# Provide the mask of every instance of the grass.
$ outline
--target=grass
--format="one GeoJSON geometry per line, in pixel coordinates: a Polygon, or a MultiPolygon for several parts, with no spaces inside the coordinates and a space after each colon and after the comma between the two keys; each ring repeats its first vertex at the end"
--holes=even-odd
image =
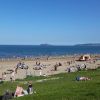
{"type": "Polygon", "coordinates": [[[22,97],[16,98],[13,100],[100,100],[100,69],[92,71],[82,71],[74,73],[67,74],[67,73],[60,74],[56,75],[53,75],[49,77],[27,77],[26,79],[22,80],[18,80],[13,83],[9,82],[5,82],[2,84],[0,84],[0,95],[2,95],[3,94],[5,90],[10,89],[8,90],[14,91],[15,89],[17,84],[22,84],[23,88],[27,89],[27,86],[26,82],[31,80],[32,82],[33,80],[33,86],[35,89],[36,90],[36,94],[34,94],[22,97]],[[81,81],[79,82],[75,80],[76,76],[87,76],[92,78],[92,80],[88,81],[81,81]],[[37,80],[41,80],[39,79],[48,79],[45,81],[37,82],[37,80]],[[56,78],[59,77],[59,79],[48,80],[53,78],[56,78]]]}

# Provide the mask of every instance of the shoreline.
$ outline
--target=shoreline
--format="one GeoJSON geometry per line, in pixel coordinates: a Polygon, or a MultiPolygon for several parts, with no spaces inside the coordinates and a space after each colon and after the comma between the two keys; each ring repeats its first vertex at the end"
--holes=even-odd
{"type": "MultiPolygon", "coordinates": [[[[0,61],[14,61],[19,60],[17,61],[22,60],[29,60],[42,59],[47,59],[51,58],[49,59],[56,58],[54,59],[59,58],[65,58],[63,59],[70,57],[79,57],[83,55],[87,55],[85,54],[71,54],[67,55],[60,55],[48,56],[49,55],[43,56],[35,56],[27,57],[29,56],[23,57],[0,57],[0,61]]],[[[91,57],[96,57],[100,58],[100,54],[91,54],[87,53],[87,54],[93,56],[91,57]]]]}

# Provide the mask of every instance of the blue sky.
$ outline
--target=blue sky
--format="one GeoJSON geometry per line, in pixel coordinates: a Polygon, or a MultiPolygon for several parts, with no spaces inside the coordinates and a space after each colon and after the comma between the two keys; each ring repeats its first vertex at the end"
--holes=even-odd
{"type": "Polygon", "coordinates": [[[0,44],[22,44],[31,45],[45,43],[60,45],[66,45],[82,43],[100,43],[100,0],[0,0],[0,44]]]}

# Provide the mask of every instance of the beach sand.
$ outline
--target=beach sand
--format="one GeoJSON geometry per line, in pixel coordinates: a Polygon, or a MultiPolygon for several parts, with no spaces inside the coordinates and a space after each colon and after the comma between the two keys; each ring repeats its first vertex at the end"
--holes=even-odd
{"type": "MultiPolygon", "coordinates": [[[[61,56],[57,57],[49,57],[49,59],[43,58],[42,57],[39,59],[29,59],[21,60],[17,59],[11,60],[6,60],[0,61],[0,79],[2,76],[2,72],[4,72],[9,73],[5,76],[7,76],[6,79],[6,81],[9,81],[11,76],[11,73],[10,75],[8,70],[10,70],[14,69],[19,61],[24,62],[27,66],[28,64],[29,68],[28,70],[24,69],[20,69],[20,67],[18,70],[16,75],[15,73],[15,79],[21,79],[25,78],[27,74],[29,75],[36,76],[40,76],[40,74],[45,76],[46,74],[46,76],[60,73],[67,73],[66,70],[68,67],[73,66],[80,64],[86,64],[87,68],[90,69],[94,69],[98,67],[100,63],[100,60],[99,60],[94,63],[84,61],[86,62],[82,62],[76,61],[79,57],[80,56],[75,57],[77,56],[61,56]],[[42,64],[42,70],[34,70],[33,68],[37,67],[36,66],[36,61],[39,61],[40,63],[41,66],[42,64]],[[57,69],[57,71],[54,71],[54,66],[56,63],[60,63],[59,62],[63,65],[61,67],[60,65],[57,69]],[[70,61],[71,62],[70,66],[68,63],[66,63],[70,61]]],[[[92,57],[93,60],[96,57],[92,57]]]]}

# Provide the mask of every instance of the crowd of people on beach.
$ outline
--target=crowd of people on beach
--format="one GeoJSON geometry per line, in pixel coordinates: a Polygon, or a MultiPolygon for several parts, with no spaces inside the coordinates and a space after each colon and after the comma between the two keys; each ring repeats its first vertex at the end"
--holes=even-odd
{"type": "MultiPolygon", "coordinates": [[[[17,74],[18,69],[25,69],[26,75],[27,73],[28,68],[29,70],[29,66],[23,62],[19,61],[16,66],[17,67],[15,67],[12,69],[6,70],[10,72],[9,73],[7,72],[2,72],[2,77],[0,78],[0,82],[1,80],[5,81],[8,73],[9,75],[10,73],[10,79],[11,81],[15,81],[16,77],[15,79],[15,75],[17,74]]],[[[75,60],[69,60],[71,61],[66,61],[66,67],[67,65],[66,70],[68,73],[73,72],[79,71],[82,70],[87,70],[87,66],[86,63],[82,62],[84,63],[79,64],[75,64],[75,60]]],[[[43,67],[44,68],[46,68],[46,65],[42,64],[39,58],[37,58],[35,64],[33,68],[33,70],[39,70],[39,75],[41,76],[45,74],[46,76],[46,73],[42,74],[43,67]]],[[[52,69],[49,71],[47,72],[54,71],[58,71],[58,68],[64,65],[62,64],[64,63],[58,62],[56,62],[53,66],[52,64],[52,69]]],[[[91,62],[95,63],[97,61],[93,60],[94,61],[90,60],[88,62],[92,63],[91,62]]]]}

